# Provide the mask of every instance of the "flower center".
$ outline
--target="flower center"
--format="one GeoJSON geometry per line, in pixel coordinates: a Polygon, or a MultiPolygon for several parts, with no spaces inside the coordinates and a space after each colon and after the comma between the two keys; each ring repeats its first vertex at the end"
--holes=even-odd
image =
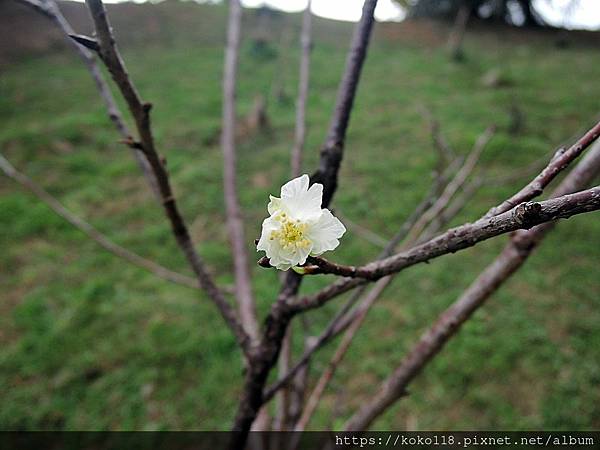
{"type": "Polygon", "coordinates": [[[305,248],[310,246],[310,241],[304,237],[308,224],[302,223],[298,220],[294,221],[289,218],[286,213],[280,213],[274,218],[282,224],[279,230],[272,231],[269,238],[271,240],[278,240],[282,248],[286,249],[290,249],[294,247],[299,248],[305,248]]]}

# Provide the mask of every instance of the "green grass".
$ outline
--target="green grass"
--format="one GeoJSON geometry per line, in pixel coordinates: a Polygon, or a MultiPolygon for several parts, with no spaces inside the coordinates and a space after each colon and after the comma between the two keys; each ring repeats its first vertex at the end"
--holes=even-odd
{"type": "MultiPolygon", "coordinates": [[[[104,251],[5,176],[0,178],[0,429],[98,429],[103,430],[228,429],[242,382],[240,354],[212,304],[196,292],[164,282],[104,251]]],[[[485,127],[496,122],[500,129],[481,160],[489,174],[505,175],[532,162],[589,125],[597,113],[599,68],[592,49],[557,50],[550,41],[509,46],[474,34],[466,39],[467,63],[451,64],[443,49],[394,40],[379,31],[370,50],[352,119],[335,205],[344,215],[386,237],[391,236],[428,190],[435,159],[427,129],[419,111],[421,103],[431,108],[455,150],[465,154],[485,127]],[[494,67],[500,69],[510,86],[486,89],[480,82],[481,76],[494,67]],[[511,104],[523,110],[525,128],[516,136],[507,132],[511,104]]],[[[596,213],[560,224],[528,262],[473,318],[411,386],[411,395],[389,411],[375,424],[377,429],[600,429],[600,336],[599,221],[596,213]]],[[[6,69],[0,79],[0,150],[17,166],[118,243],[175,270],[188,271],[167,224],[126,149],[121,146],[83,65],[70,53],[25,58],[6,69]]],[[[218,146],[205,144],[220,126],[222,50],[214,36],[204,44],[182,39],[142,46],[123,46],[126,63],[144,98],[154,103],[153,119],[158,146],[165,155],[180,205],[201,253],[221,283],[232,283],[221,190],[221,154],[218,146]]],[[[315,429],[337,426],[371,395],[377,382],[385,377],[435,316],[451,303],[503,246],[505,236],[403,272],[372,310],[310,425],[315,429]]],[[[269,193],[274,194],[289,175],[288,157],[293,135],[294,105],[269,98],[270,134],[249,136],[239,143],[240,192],[249,243],[259,232],[269,193]]],[[[321,22],[313,55],[305,167],[309,173],[315,165],[328,123],[344,61],[349,26],[321,22]]],[[[283,71],[276,59],[255,58],[247,41],[242,51],[239,78],[239,112],[248,112],[257,93],[269,94],[272,80],[283,71]]],[[[524,184],[525,179],[512,184],[485,186],[453,223],[472,220],[524,184]]],[[[333,258],[350,263],[366,262],[380,250],[350,231],[333,258]]],[[[277,291],[277,273],[253,268],[253,282],[262,318],[277,291]]],[[[293,49],[283,69],[285,90],[293,99],[296,87],[297,52],[293,49]]],[[[330,318],[340,300],[310,315],[315,331],[330,318]]],[[[330,280],[317,276],[304,283],[304,292],[313,291],[330,280]]],[[[323,368],[332,348],[320,354],[313,368],[323,368]]]]}

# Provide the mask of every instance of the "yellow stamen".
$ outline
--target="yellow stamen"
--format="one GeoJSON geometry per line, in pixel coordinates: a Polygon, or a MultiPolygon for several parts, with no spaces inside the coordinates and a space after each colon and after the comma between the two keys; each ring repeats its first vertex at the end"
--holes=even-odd
{"type": "Polygon", "coordinates": [[[310,246],[310,241],[304,237],[307,227],[307,225],[302,223],[298,220],[293,221],[287,218],[286,213],[280,213],[274,218],[282,223],[280,230],[272,231],[269,237],[270,240],[277,239],[282,248],[286,250],[293,249],[294,247],[299,248],[306,248],[310,246]]]}

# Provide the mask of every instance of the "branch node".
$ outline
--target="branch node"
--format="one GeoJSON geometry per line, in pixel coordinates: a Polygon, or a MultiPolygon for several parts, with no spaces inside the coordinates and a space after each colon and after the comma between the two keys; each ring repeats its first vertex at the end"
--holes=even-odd
{"type": "Polygon", "coordinates": [[[145,153],[144,147],[143,147],[142,143],[133,139],[133,137],[129,136],[125,138],[118,141],[119,142],[124,144],[133,149],[138,150],[139,150],[145,153]]]}
{"type": "Polygon", "coordinates": [[[97,40],[84,35],[74,34],[69,34],[69,37],[79,44],[95,52],[100,52],[100,47],[97,40]]]}
{"type": "Polygon", "coordinates": [[[271,263],[270,265],[270,260],[268,257],[264,256],[257,261],[257,263],[260,267],[267,268],[272,268],[271,263]]]}
{"type": "Polygon", "coordinates": [[[539,216],[540,211],[542,210],[542,206],[536,202],[527,202],[519,205],[515,208],[514,215],[515,221],[524,228],[528,229],[532,227],[535,223],[535,219],[539,216]]]}
{"type": "Polygon", "coordinates": [[[167,197],[164,197],[163,200],[163,205],[166,205],[170,203],[174,203],[175,202],[175,198],[171,195],[167,197]]]}

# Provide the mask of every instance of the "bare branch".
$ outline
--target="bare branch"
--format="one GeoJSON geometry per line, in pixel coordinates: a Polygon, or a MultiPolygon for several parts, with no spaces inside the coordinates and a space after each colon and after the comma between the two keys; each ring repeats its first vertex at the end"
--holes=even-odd
{"type": "Polygon", "coordinates": [[[433,206],[427,211],[421,217],[415,225],[406,239],[413,242],[417,236],[421,234],[426,225],[440,215],[456,192],[462,187],[475,167],[483,150],[492,137],[495,131],[495,126],[490,126],[479,136],[474,145],[472,150],[469,155],[464,164],[456,174],[452,181],[447,185],[439,198],[433,206]]]}
{"type": "Polygon", "coordinates": [[[195,248],[186,225],[180,213],[171,188],[168,174],[156,149],[150,123],[150,116],[151,104],[142,101],[126,70],[116,45],[108,20],[104,6],[101,0],[86,0],[96,31],[97,38],[100,46],[99,55],[107,67],[125,100],[134,119],[140,139],[140,144],[157,180],[164,209],[177,242],[193,270],[201,287],[205,290],[209,297],[217,307],[227,324],[233,332],[243,350],[247,352],[249,344],[249,337],[241,325],[233,309],[212,279],[195,248]]]}
{"type": "Polygon", "coordinates": [[[302,160],[302,156],[306,134],[306,106],[308,94],[310,74],[310,55],[312,48],[311,32],[312,24],[311,0],[309,0],[303,15],[302,29],[301,34],[301,55],[298,94],[296,106],[295,142],[292,150],[291,165],[292,179],[301,174],[302,160]]]}
{"type": "Polygon", "coordinates": [[[53,211],[108,251],[130,263],[168,281],[191,288],[198,289],[198,281],[194,278],[175,272],[141,256],[115,243],[91,225],[65,208],[58,200],[36,183],[24,174],[20,172],[11,165],[9,161],[0,154],[0,169],[9,177],[29,190],[50,207],[53,211]]]}
{"type": "Polygon", "coordinates": [[[507,200],[506,200],[499,205],[489,210],[484,217],[487,218],[500,214],[512,208],[516,205],[540,195],[548,184],[563,170],[600,136],[600,122],[598,122],[568,149],[566,150],[562,148],[557,151],[554,156],[545,168],[526,186],[507,200]]]}
{"type": "Polygon", "coordinates": [[[323,208],[328,207],[337,187],[338,173],[343,155],[346,133],[363,65],[365,60],[374,20],[374,11],[378,0],[365,0],[363,7],[361,20],[357,24],[346,63],[346,68],[339,88],[338,95],[334,112],[325,144],[321,152],[319,168],[311,177],[312,183],[323,183],[323,208]]]}
{"type": "Polygon", "coordinates": [[[426,106],[421,104],[419,107],[421,114],[428,123],[433,147],[437,152],[439,156],[438,161],[438,173],[442,172],[444,167],[456,158],[454,151],[441,133],[439,122],[435,118],[430,110],[426,106]]]}
{"type": "Polygon", "coordinates": [[[230,0],[224,68],[223,85],[222,143],[224,162],[224,192],[226,208],[227,222],[234,266],[236,294],[242,323],[246,331],[253,339],[257,339],[259,331],[249,272],[247,245],[244,234],[243,221],[237,193],[236,152],[235,146],[236,112],[235,96],[236,92],[236,77],[240,39],[240,34],[242,11],[239,0],[230,0]]]}
{"type": "MultiPolygon", "coordinates": [[[[371,279],[376,279],[398,272],[418,263],[425,262],[437,257],[473,246],[480,242],[502,234],[521,229],[528,229],[542,223],[596,210],[599,202],[598,195],[599,188],[594,188],[587,191],[541,202],[522,203],[512,210],[487,219],[483,218],[473,223],[468,223],[448,231],[420,245],[380,261],[373,262],[361,267],[357,267],[365,277],[368,273],[371,279]]],[[[300,299],[290,306],[296,313],[319,307],[336,296],[366,282],[364,279],[352,278],[345,278],[336,282],[317,293],[300,299]]]]}
{"type": "MultiPolygon", "coordinates": [[[[78,54],[86,66],[104,103],[110,119],[113,123],[125,143],[129,145],[132,150],[133,156],[155,195],[160,198],[156,181],[148,162],[140,151],[133,145],[129,144],[133,141],[130,133],[122,117],[117,104],[100,70],[92,53],[86,47],[81,45],[82,41],[77,39],[82,37],[76,34],[62,13],[54,0],[15,0],[33,8],[53,21],[62,32],[66,39],[78,54]]],[[[97,45],[92,49],[98,51],[97,45]]]]}
{"type": "MultiPolygon", "coordinates": [[[[457,333],[462,325],[526,260],[535,247],[543,238],[547,232],[555,226],[555,222],[548,222],[527,231],[520,231],[515,234],[498,257],[487,267],[454,304],[441,314],[435,324],[424,333],[418,342],[400,364],[381,386],[376,394],[350,418],[343,428],[346,430],[365,430],[384,411],[404,395],[407,386],[433,357],[439,353],[448,340],[457,333]]],[[[562,196],[587,186],[600,171],[600,145],[596,144],[590,152],[571,172],[552,194],[554,196],[562,196]]]]}
{"type": "Polygon", "coordinates": [[[318,404],[327,385],[333,376],[337,367],[345,355],[357,331],[364,321],[370,308],[391,280],[391,277],[385,277],[377,282],[371,291],[369,292],[356,315],[353,318],[341,342],[335,352],[326,369],[321,376],[307,401],[304,409],[294,431],[304,431],[318,404]]]}

